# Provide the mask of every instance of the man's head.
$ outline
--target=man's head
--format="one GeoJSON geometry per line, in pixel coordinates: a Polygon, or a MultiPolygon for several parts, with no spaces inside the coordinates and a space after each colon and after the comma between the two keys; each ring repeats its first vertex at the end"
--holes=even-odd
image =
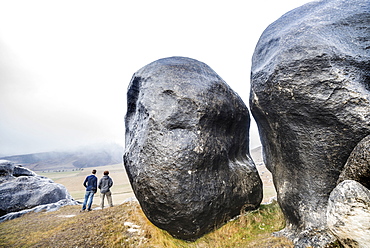
{"type": "Polygon", "coordinates": [[[96,174],[96,170],[94,170],[96,169],[92,170],[92,174],[96,174]]]}
{"type": "Polygon", "coordinates": [[[109,175],[109,171],[104,171],[103,175],[104,174],[105,175],[109,175]]]}

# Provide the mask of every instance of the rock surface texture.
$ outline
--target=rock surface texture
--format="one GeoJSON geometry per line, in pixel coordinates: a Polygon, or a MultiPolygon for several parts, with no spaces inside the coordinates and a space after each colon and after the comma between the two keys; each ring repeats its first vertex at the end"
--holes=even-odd
{"type": "Polygon", "coordinates": [[[0,221],[4,219],[9,219],[20,216],[22,214],[14,214],[14,212],[18,212],[24,210],[47,204],[56,203],[62,200],[65,204],[70,204],[74,202],[66,189],[63,185],[55,183],[50,179],[37,175],[32,171],[28,169],[4,160],[0,160],[0,216],[11,215],[8,217],[2,217],[0,221]]]}
{"type": "Polygon", "coordinates": [[[252,113],[258,125],[264,152],[264,158],[266,165],[273,175],[278,195],[278,201],[287,220],[287,227],[279,233],[291,238],[297,247],[321,247],[336,239],[328,230],[326,222],[326,211],[329,195],[336,186],[338,178],[352,150],[362,139],[370,134],[370,0],[329,0],[313,2],[289,12],[268,27],[262,35],[257,45],[253,56],[250,103],[252,113]]]}
{"type": "Polygon", "coordinates": [[[129,86],[127,95],[128,107],[126,118],[126,144],[124,162],[134,192],[145,214],[158,227],[168,231],[173,236],[187,240],[194,240],[240,213],[243,208],[250,210],[258,207],[262,199],[262,184],[254,164],[249,155],[249,127],[250,119],[248,109],[237,94],[206,64],[189,58],[173,57],[158,60],[144,67],[134,74],[129,86]]]}
{"type": "Polygon", "coordinates": [[[327,212],[327,222],[330,229],[343,245],[344,247],[349,248],[356,247],[365,248],[370,247],[370,191],[358,182],[351,180],[346,180],[337,185],[330,195],[327,212]]]}
{"type": "Polygon", "coordinates": [[[339,183],[345,180],[352,180],[356,181],[360,183],[367,188],[370,189],[370,135],[359,142],[350,155],[339,178],[338,183],[339,183]]]}

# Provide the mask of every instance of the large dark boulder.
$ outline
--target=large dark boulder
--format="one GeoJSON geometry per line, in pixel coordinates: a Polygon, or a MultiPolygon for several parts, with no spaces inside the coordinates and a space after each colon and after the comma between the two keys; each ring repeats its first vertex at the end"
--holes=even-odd
{"type": "MultiPolygon", "coordinates": [[[[32,171],[28,169],[5,160],[0,160],[0,216],[6,215],[12,213],[34,208],[41,205],[56,203],[63,200],[65,204],[74,203],[72,198],[64,186],[60,184],[55,183],[51,180],[45,177],[39,176],[32,171]]],[[[1,218],[0,220],[14,218],[13,214],[12,217],[1,218]]],[[[22,214],[17,214],[16,217],[20,216],[22,214]]]]}
{"type": "Polygon", "coordinates": [[[262,199],[262,184],[254,164],[249,155],[249,127],[250,119],[248,109],[237,94],[207,65],[193,59],[180,57],[172,57],[158,60],[144,67],[134,74],[129,86],[127,95],[128,107],[126,118],[126,144],[124,163],[134,192],[144,212],[151,222],[178,238],[189,240],[194,240],[233,217],[239,214],[242,209],[252,210],[258,207],[262,199]]]}
{"type": "Polygon", "coordinates": [[[336,186],[339,175],[351,152],[362,139],[370,134],[370,0],[360,0],[348,1],[330,0],[309,3],[286,14],[268,27],[262,35],[257,45],[253,56],[250,103],[252,113],[258,125],[264,152],[265,163],[273,175],[278,195],[278,201],[287,220],[287,226],[281,233],[293,239],[297,247],[313,246],[320,247],[336,239],[328,231],[325,216],[329,194],[336,186]]]}

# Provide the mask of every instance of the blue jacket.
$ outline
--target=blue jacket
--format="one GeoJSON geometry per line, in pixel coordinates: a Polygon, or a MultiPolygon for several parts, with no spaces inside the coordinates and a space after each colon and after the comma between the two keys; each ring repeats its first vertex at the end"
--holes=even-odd
{"type": "Polygon", "coordinates": [[[87,176],[83,184],[86,188],[86,191],[94,191],[96,194],[97,188],[97,177],[94,175],[91,175],[87,176]]]}

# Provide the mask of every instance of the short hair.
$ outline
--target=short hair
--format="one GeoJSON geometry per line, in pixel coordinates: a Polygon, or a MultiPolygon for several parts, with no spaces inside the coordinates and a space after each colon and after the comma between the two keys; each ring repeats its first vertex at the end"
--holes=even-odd
{"type": "Polygon", "coordinates": [[[103,175],[104,174],[105,175],[109,175],[109,171],[104,171],[103,175]]]}
{"type": "Polygon", "coordinates": [[[96,170],[94,170],[96,169],[92,170],[92,174],[96,174],[96,170]]]}

